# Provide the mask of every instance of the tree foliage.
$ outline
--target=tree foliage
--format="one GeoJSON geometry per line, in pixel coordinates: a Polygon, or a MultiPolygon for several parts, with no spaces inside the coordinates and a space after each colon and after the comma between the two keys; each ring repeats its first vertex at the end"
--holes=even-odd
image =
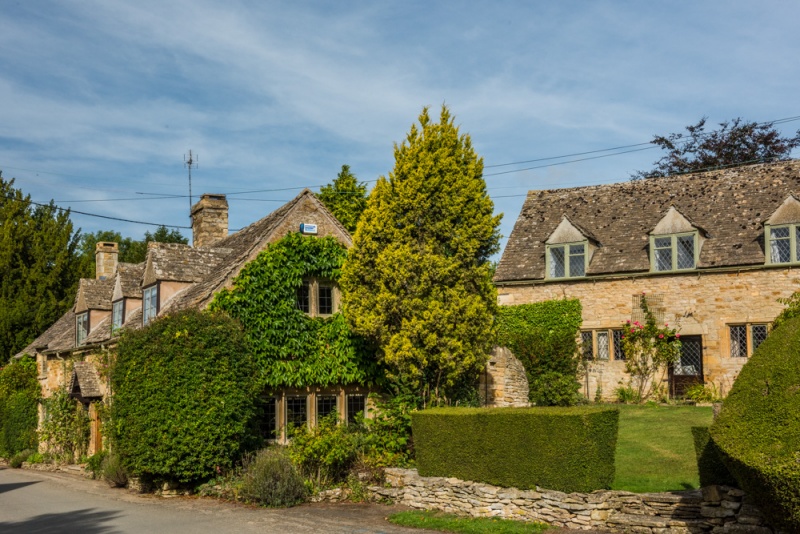
{"type": "Polygon", "coordinates": [[[254,405],[257,393],[256,370],[240,324],[225,314],[188,310],[153,321],[147,328],[125,332],[119,343],[117,358],[111,372],[113,399],[111,406],[111,433],[113,450],[120,455],[124,467],[130,474],[152,480],[194,482],[213,476],[219,468],[230,468],[251,442],[251,420],[255,412],[254,405]]]}
{"type": "Polygon", "coordinates": [[[494,338],[493,326],[496,307],[496,290],[491,281],[490,257],[498,248],[500,216],[493,216],[493,206],[482,177],[483,163],[474,150],[468,135],[461,135],[447,108],[443,106],[439,123],[434,123],[425,108],[401,145],[395,145],[395,166],[388,179],[382,176],[371,193],[342,276],[345,312],[355,331],[374,342],[380,359],[388,366],[390,378],[419,392],[425,399],[447,403],[464,383],[472,383],[483,369],[494,338]]]}
{"type": "Polygon", "coordinates": [[[0,174],[0,361],[4,361],[21,350],[52,324],[72,305],[80,271],[80,263],[76,254],[79,238],[69,218],[69,211],[61,210],[51,201],[48,205],[34,205],[29,198],[13,186],[15,180],[5,181],[0,174]]]}
{"type": "Polygon", "coordinates": [[[366,183],[358,182],[356,176],[352,174],[348,165],[343,165],[341,170],[332,183],[321,187],[318,197],[332,213],[345,227],[350,233],[354,235],[358,222],[367,204],[366,183]]]}
{"type": "Polygon", "coordinates": [[[666,155],[654,163],[655,167],[649,171],[638,171],[632,175],[632,179],[661,177],[670,175],[717,169],[732,166],[789,159],[794,148],[800,146],[800,130],[792,137],[783,137],[779,131],[774,128],[774,123],[765,123],[747,122],[739,118],[719,123],[719,129],[708,132],[705,130],[707,118],[703,117],[697,124],[686,126],[686,133],[673,133],[666,136],[655,136],[651,142],[667,151],[666,155]]]}
{"type": "Polygon", "coordinates": [[[93,233],[83,234],[80,241],[80,253],[82,266],[81,270],[83,278],[94,278],[96,268],[95,259],[96,243],[101,242],[116,242],[119,246],[118,262],[140,263],[146,259],[148,244],[150,242],[188,244],[188,239],[183,236],[178,229],[169,230],[166,226],[159,226],[152,234],[146,230],[143,240],[135,240],[129,237],[124,237],[118,232],[110,230],[99,230],[93,233]]]}
{"type": "Polygon", "coordinates": [[[259,367],[263,385],[270,387],[291,387],[366,384],[373,382],[377,374],[375,362],[367,356],[363,342],[351,333],[351,329],[340,312],[327,317],[311,317],[299,309],[296,303],[297,292],[304,280],[313,278],[337,282],[347,253],[346,248],[333,237],[318,238],[291,233],[262,251],[257,258],[246,265],[234,280],[232,289],[218,292],[210,308],[224,310],[242,323],[259,367]]]}
{"type": "Polygon", "coordinates": [[[625,368],[631,379],[631,386],[636,388],[638,402],[644,402],[655,394],[661,381],[656,379],[657,375],[666,373],[670,365],[679,362],[681,346],[678,333],[667,325],[661,326],[657,325],[654,314],[650,311],[644,293],[639,303],[645,316],[645,323],[627,321],[622,339],[622,348],[625,355],[625,368]]]}
{"type": "Polygon", "coordinates": [[[36,362],[31,358],[27,357],[0,368],[0,455],[7,458],[25,449],[35,449],[37,445],[38,403],[41,395],[40,388],[37,378],[37,369],[36,362]]]}

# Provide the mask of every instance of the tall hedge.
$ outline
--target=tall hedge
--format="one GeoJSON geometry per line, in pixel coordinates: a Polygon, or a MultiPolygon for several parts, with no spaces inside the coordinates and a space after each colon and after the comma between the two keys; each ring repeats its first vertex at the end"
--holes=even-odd
{"type": "Polygon", "coordinates": [[[538,486],[568,492],[585,492],[611,487],[615,471],[614,465],[619,413],[617,409],[584,406],[567,408],[443,408],[420,411],[413,414],[412,425],[419,475],[453,477],[501,486],[528,489],[538,486]]]}
{"type": "Polygon", "coordinates": [[[40,388],[37,378],[37,369],[36,362],[31,358],[26,358],[13,362],[0,369],[0,456],[9,457],[25,449],[35,449],[37,445],[38,404],[40,399],[40,388]]]}
{"type": "Polygon", "coordinates": [[[770,334],[744,366],[724,402],[720,415],[710,429],[711,436],[723,453],[723,460],[741,486],[752,498],[772,525],[793,532],[800,532],[800,316],[788,320],[770,334]]]}
{"type": "Polygon", "coordinates": [[[160,318],[141,330],[125,332],[120,341],[116,360],[111,371],[113,398],[111,405],[113,446],[130,474],[152,480],[191,482],[210,477],[220,468],[231,467],[250,440],[250,432],[256,396],[256,368],[240,324],[225,314],[189,310],[160,318]]]}
{"type": "Polygon", "coordinates": [[[529,385],[529,400],[537,406],[567,406],[577,403],[579,387],[578,378],[581,358],[578,352],[577,337],[582,320],[580,300],[574,299],[561,299],[511,306],[500,306],[497,319],[498,344],[509,348],[525,367],[529,385]]]}

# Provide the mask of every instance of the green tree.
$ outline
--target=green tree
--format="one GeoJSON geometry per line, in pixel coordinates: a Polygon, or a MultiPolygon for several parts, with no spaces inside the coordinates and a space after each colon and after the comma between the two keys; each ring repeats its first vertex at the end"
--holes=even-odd
{"type": "Polygon", "coordinates": [[[35,449],[37,444],[38,402],[40,398],[40,387],[37,377],[37,369],[36,362],[31,358],[27,357],[0,368],[0,456],[9,457],[25,449],[35,449]]]}
{"type": "Polygon", "coordinates": [[[484,368],[494,337],[494,318],[496,310],[496,290],[491,280],[490,256],[498,249],[500,216],[496,216],[482,176],[483,162],[474,151],[469,136],[460,134],[447,108],[443,106],[439,124],[432,122],[425,108],[401,145],[395,145],[395,167],[388,178],[381,177],[372,192],[342,274],[343,302],[345,313],[356,332],[375,343],[379,357],[387,366],[390,379],[420,394],[426,402],[451,402],[465,384],[472,385],[484,368]]]}
{"type": "Polygon", "coordinates": [[[687,133],[673,133],[666,136],[655,136],[651,142],[667,151],[666,155],[654,163],[655,167],[648,171],[638,171],[632,175],[632,179],[652,178],[748,164],[790,159],[793,148],[800,146],[800,130],[792,137],[783,137],[772,122],[765,123],[747,122],[739,118],[720,123],[717,130],[706,132],[705,128],[707,117],[703,117],[695,124],[686,127],[687,133]]]}
{"type": "Polygon", "coordinates": [[[348,165],[343,165],[336,179],[330,184],[321,187],[320,192],[317,196],[334,215],[347,229],[351,234],[355,233],[358,222],[367,205],[366,184],[357,181],[356,175],[352,174],[348,165]]]}
{"type": "Polygon", "coordinates": [[[124,237],[118,232],[111,230],[99,230],[93,233],[83,234],[80,241],[80,253],[82,265],[82,278],[94,278],[96,268],[95,259],[96,243],[101,242],[116,242],[119,246],[119,254],[118,258],[119,262],[140,263],[146,259],[148,242],[171,243],[178,243],[187,244],[188,240],[182,235],[178,229],[169,230],[164,226],[159,226],[154,233],[146,232],[143,240],[135,240],[129,237],[124,237]]]}
{"type": "Polygon", "coordinates": [[[29,196],[24,196],[21,190],[14,187],[14,180],[5,181],[0,173],[0,361],[5,361],[27,345],[52,324],[72,305],[80,271],[80,261],[76,253],[79,241],[78,232],[74,231],[68,210],[60,210],[52,201],[45,206],[32,203],[29,196]]]}

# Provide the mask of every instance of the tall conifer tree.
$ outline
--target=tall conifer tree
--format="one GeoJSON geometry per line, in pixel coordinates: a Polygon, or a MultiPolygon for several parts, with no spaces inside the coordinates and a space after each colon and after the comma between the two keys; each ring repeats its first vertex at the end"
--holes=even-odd
{"type": "Polygon", "coordinates": [[[391,381],[417,392],[428,402],[452,402],[464,386],[474,384],[485,363],[493,341],[493,321],[496,309],[496,290],[492,283],[489,257],[498,250],[500,216],[493,215],[493,204],[487,193],[482,175],[483,163],[474,150],[469,136],[460,134],[448,109],[443,106],[438,124],[431,121],[426,107],[419,117],[419,126],[413,125],[405,141],[394,149],[396,164],[388,179],[381,176],[370,196],[341,278],[345,311],[355,330],[375,343],[379,358],[385,363],[391,381]]]}
{"type": "Polygon", "coordinates": [[[318,197],[338,220],[345,226],[350,233],[354,234],[359,220],[366,207],[366,183],[360,183],[347,165],[343,165],[336,179],[330,184],[321,187],[318,197]]]}

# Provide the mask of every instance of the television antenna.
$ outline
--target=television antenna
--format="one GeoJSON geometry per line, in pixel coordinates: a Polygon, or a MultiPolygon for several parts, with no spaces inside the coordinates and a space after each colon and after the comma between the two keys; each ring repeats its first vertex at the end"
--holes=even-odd
{"type": "Polygon", "coordinates": [[[198,168],[199,166],[199,157],[197,154],[193,154],[190,148],[188,156],[184,155],[184,165],[188,170],[189,195],[190,215],[191,220],[191,211],[193,203],[192,196],[192,192],[191,173],[193,167],[198,168]]]}

